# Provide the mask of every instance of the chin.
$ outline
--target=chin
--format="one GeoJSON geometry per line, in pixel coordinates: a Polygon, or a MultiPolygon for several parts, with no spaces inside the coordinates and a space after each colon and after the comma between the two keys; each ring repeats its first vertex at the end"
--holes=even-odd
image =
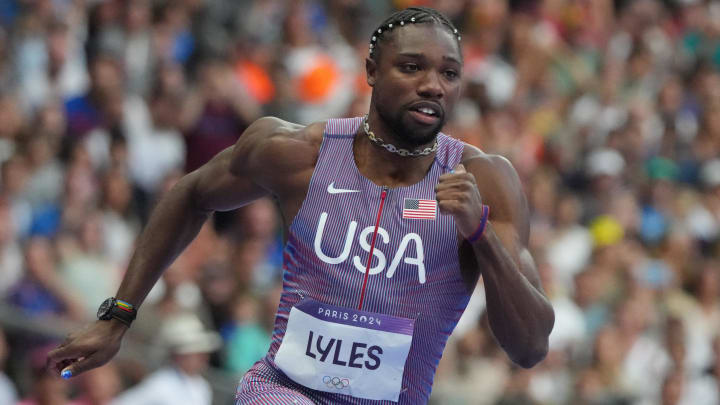
{"type": "Polygon", "coordinates": [[[439,131],[425,131],[425,133],[420,133],[416,132],[409,134],[401,134],[403,142],[410,146],[415,147],[420,147],[428,144],[432,142],[436,138],[439,131]]]}
{"type": "Polygon", "coordinates": [[[442,128],[445,122],[445,118],[440,118],[436,124],[432,125],[424,125],[408,115],[406,111],[397,111],[391,114],[385,113],[383,109],[377,109],[381,118],[397,136],[402,143],[406,147],[414,148],[426,145],[433,141],[442,128]]]}
{"type": "Polygon", "coordinates": [[[409,145],[417,147],[428,144],[434,140],[444,125],[444,120],[439,120],[437,124],[431,126],[419,124],[414,119],[410,119],[403,122],[402,128],[398,131],[396,131],[403,141],[409,145]]]}

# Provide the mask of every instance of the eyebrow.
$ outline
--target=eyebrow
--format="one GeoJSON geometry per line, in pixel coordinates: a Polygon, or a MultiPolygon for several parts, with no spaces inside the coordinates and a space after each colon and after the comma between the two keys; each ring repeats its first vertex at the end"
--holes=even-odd
{"type": "MultiPolygon", "coordinates": [[[[406,52],[402,52],[397,54],[400,56],[423,59],[426,58],[424,54],[420,53],[406,52]]],[[[456,63],[462,65],[462,63],[458,59],[451,56],[444,55],[442,58],[444,60],[456,63]]]]}

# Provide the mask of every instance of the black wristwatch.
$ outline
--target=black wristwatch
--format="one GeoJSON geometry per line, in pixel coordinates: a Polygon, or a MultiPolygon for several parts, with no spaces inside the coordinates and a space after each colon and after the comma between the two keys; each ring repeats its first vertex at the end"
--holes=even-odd
{"type": "Polygon", "coordinates": [[[129,327],[133,320],[136,318],[137,312],[133,305],[121,300],[119,300],[113,297],[109,297],[100,306],[97,313],[98,319],[103,320],[117,319],[129,327]]]}

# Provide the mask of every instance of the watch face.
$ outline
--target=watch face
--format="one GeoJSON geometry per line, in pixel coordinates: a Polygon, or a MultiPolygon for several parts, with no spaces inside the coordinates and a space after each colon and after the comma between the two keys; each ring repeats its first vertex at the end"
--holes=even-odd
{"type": "Polygon", "coordinates": [[[110,313],[113,306],[114,301],[113,298],[108,298],[101,304],[98,310],[97,315],[98,319],[104,320],[108,320],[110,317],[110,313]]]}

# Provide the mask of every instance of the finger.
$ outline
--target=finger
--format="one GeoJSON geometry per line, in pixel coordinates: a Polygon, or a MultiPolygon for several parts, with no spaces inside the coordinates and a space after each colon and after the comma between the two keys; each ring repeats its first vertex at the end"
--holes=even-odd
{"type": "Polygon", "coordinates": [[[458,178],[458,175],[455,173],[451,171],[443,174],[438,177],[438,182],[443,182],[450,181],[450,180],[458,178]]]}
{"type": "Polygon", "coordinates": [[[467,172],[463,164],[461,163],[460,163],[454,168],[453,172],[456,173],[465,173],[467,172]]]}
{"type": "Polygon", "coordinates": [[[72,361],[68,359],[62,360],[54,360],[48,356],[46,360],[46,364],[45,366],[47,371],[52,375],[59,374],[61,370],[71,363],[72,361]]]}
{"type": "Polygon", "coordinates": [[[55,348],[57,349],[65,347],[71,344],[75,341],[76,338],[74,333],[68,333],[65,337],[65,339],[55,348]]]}
{"type": "Polygon", "coordinates": [[[64,360],[57,364],[57,372],[58,374],[64,369],[73,363],[77,361],[77,359],[67,359],[69,360],[64,360]]]}
{"type": "Polygon", "coordinates": [[[52,350],[48,354],[48,360],[57,363],[64,360],[76,358],[83,354],[84,347],[74,344],[70,343],[66,343],[52,350]]]}
{"type": "Polygon", "coordinates": [[[88,349],[81,345],[71,342],[66,346],[61,346],[49,352],[46,364],[48,370],[58,373],[72,363],[76,362],[80,358],[87,355],[88,349]]]}
{"type": "Polygon", "coordinates": [[[467,191],[471,189],[475,184],[464,178],[457,178],[455,179],[450,179],[436,184],[435,189],[436,193],[445,190],[453,189],[461,191],[467,191]]]}
{"type": "Polygon", "coordinates": [[[452,173],[446,173],[439,176],[438,181],[440,183],[449,181],[457,179],[462,179],[475,182],[474,181],[475,177],[471,174],[466,172],[456,172],[452,173]]]}
{"type": "Polygon", "coordinates": [[[441,213],[445,214],[449,214],[451,215],[460,212],[461,208],[461,203],[456,200],[444,200],[442,201],[438,201],[438,207],[441,213]]]}
{"type": "Polygon", "coordinates": [[[64,360],[58,363],[52,367],[50,367],[47,369],[50,374],[51,375],[60,377],[63,370],[78,360],[74,359],[71,359],[73,360],[68,359],[70,360],[64,360]]]}
{"type": "Polygon", "coordinates": [[[61,378],[67,379],[78,376],[84,372],[95,368],[100,366],[106,363],[107,359],[97,353],[94,353],[87,357],[82,358],[66,367],[61,371],[61,378]]]}
{"type": "Polygon", "coordinates": [[[451,190],[444,190],[436,194],[436,199],[438,202],[447,201],[452,201],[465,202],[469,200],[467,193],[459,190],[449,189],[451,190]]]}

